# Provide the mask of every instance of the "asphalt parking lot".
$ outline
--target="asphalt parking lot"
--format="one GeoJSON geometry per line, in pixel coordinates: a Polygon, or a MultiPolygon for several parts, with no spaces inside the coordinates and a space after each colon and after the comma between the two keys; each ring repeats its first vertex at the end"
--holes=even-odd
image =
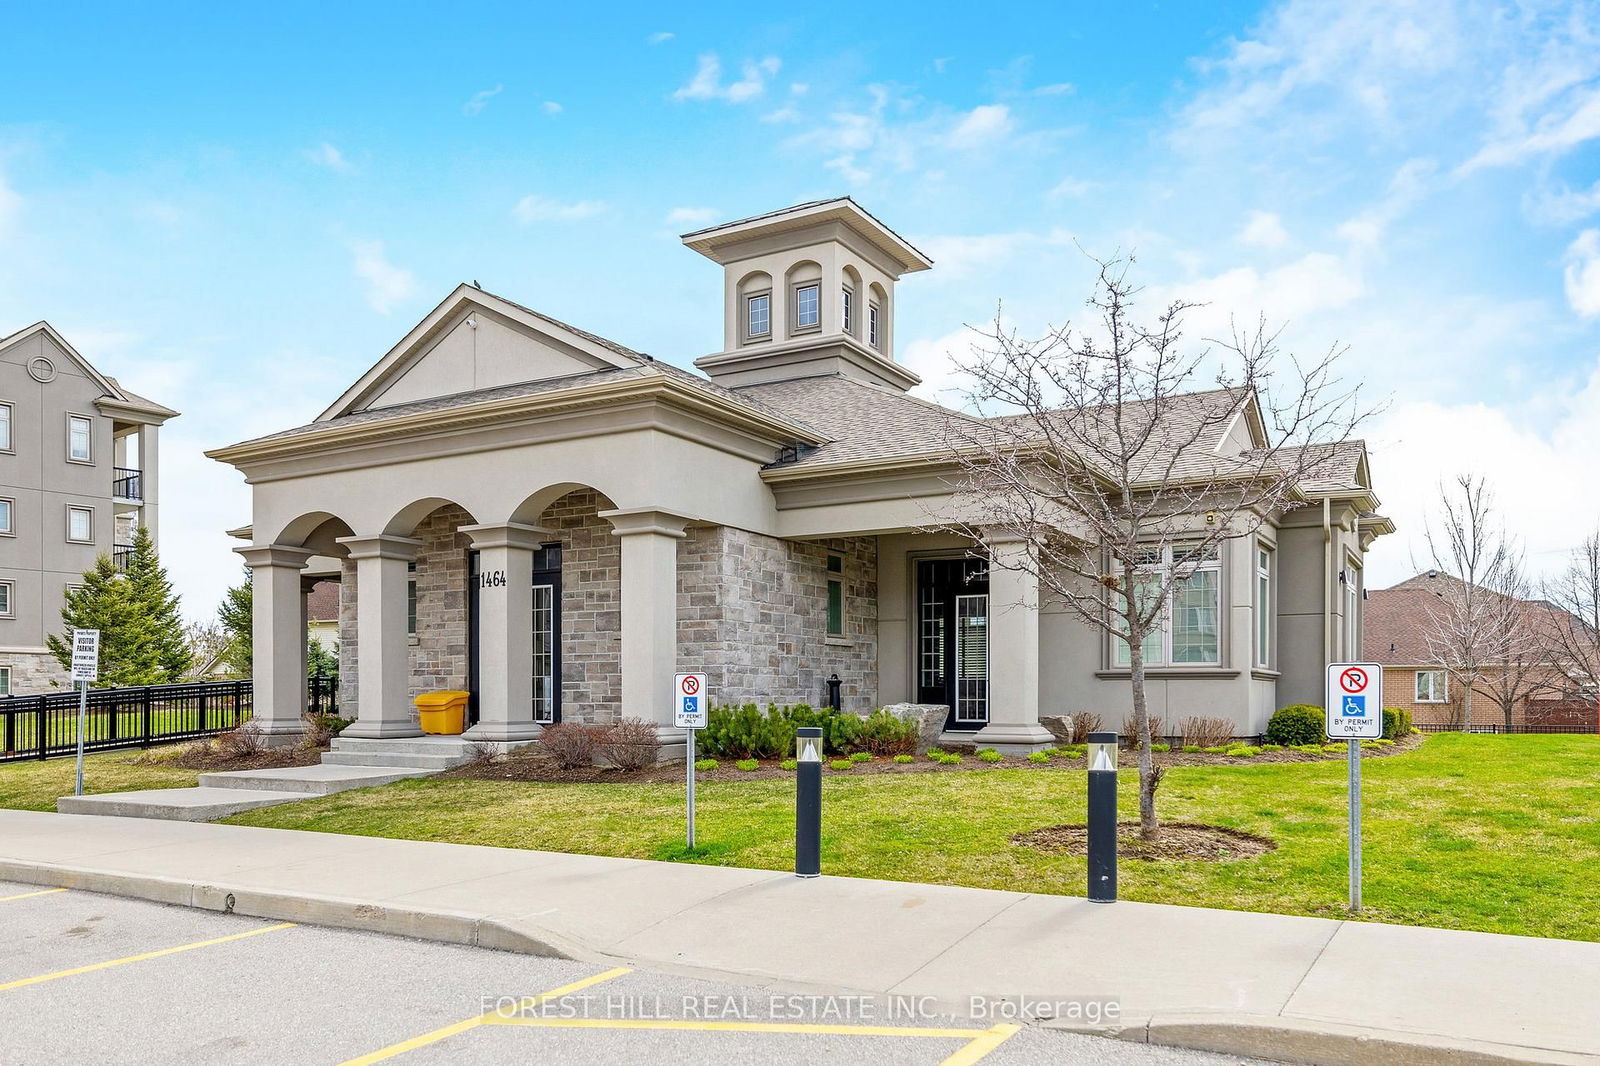
{"type": "Polygon", "coordinates": [[[851,997],[803,997],[666,975],[195,910],[82,892],[0,882],[0,1063],[525,1063],[697,1062],[774,1064],[828,1061],[898,1064],[1162,1063],[1219,1066],[1239,1058],[1135,1045],[1004,1023],[932,1016],[915,1005],[866,1004],[851,997]]]}

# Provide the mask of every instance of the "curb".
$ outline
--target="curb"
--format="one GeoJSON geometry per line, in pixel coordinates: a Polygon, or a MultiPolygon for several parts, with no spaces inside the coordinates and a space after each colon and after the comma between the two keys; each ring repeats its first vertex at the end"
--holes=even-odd
{"type": "Polygon", "coordinates": [[[1086,1026],[1076,1022],[1041,1021],[1040,1027],[1127,1041],[1318,1066],[1597,1066],[1600,1056],[1423,1033],[1354,1026],[1293,1017],[1223,1013],[1174,1013],[1130,1021],[1120,1029],[1086,1026]]]}

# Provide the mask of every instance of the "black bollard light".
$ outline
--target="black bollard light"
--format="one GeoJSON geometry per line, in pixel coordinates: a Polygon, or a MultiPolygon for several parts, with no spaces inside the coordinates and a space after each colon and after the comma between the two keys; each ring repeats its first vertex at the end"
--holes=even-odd
{"type": "Polygon", "coordinates": [[[1092,903],[1111,903],[1117,900],[1117,764],[1118,738],[1115,732],[1098,732],[1087,735],[1088,796],[1087,817],[1087,897],[1092,903]]]}
{"type": "Polygon", "coordinates": [[[841,710],[841,680],[836,673],[829,677],[827,681],[828,691],[828,705],[835,711],[841,710]]]}
{"type": "Polygon", "coordinates": [[[795,873],[802,878],[817,877],[820,873],[821,799],[822,775],[822,729],[818,727],[800,727],[797,732],[797,792],[795,846],[795,873]]]}

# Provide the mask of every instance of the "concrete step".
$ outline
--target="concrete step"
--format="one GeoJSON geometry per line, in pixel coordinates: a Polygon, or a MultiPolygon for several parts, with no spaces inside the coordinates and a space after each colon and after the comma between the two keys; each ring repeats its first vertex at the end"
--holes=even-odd
{"type": "Polygon", "coordinates": [[[414,738],[382,739],[335,737],[331,743],[331,749],[336,752],[436,755],[443,754],[457,754],[470,756],[474,749],[473,744],[456,736],[431,736],[414,738]]]}
{"type": "Polygon", "coordinates": [[[399,752],[366,752],[337,750],[324,753],[321,759],[322,765],[377,767],[395,767],[434,770],[446,770],[464,764],[472,759],[471,754],[423,754],[399,752]]]}
{"type": "Polygon", "coordinates": [[[284,792],[305,795],[325,795],[352,789],[379,785],[437,773],[437,769],[330,765],[320,764],[289,768],[207,773],[199,775],[199,784],[202,788],[284,792]]]}
{"type": "Polygon", "coordinates": [[[210,821],[253,809],[292,802],[306,797],[275,790],[197,787],[147,790],[59,798],[56,805],[59,813],[149,818],[184,821],[210,821]]]}

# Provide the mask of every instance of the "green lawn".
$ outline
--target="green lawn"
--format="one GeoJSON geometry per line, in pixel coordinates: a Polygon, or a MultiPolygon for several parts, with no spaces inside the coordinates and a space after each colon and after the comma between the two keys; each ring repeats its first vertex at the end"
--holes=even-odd
{"type": "MultiPolygon", "coordinates": [[[[149,749],[148,753],[116,752],[87,755],[85,759],[85,793],[98,793],[163,788],[191,787],[196,784],[198,773],[157,764],[140,764],[133,760],[178,750],[176,745],[149,749]]],[[[57,797],[73,794],[75,779],[75,758],[59,757],[44,761],[30,760],[0,764],[0,808],[54,811],[57,797]]]]}
{"type": "MultiPolygon", "coordinates": [[[[1372,919],[1530,935],[1600,940],[1600,756],[1600,737],[1437,735],[1416,752],[1365,761],[1366,902],[1372,919]]],[[[823,863],[828,873],[1006,889],[1082,894],[1084,861],[1042,854],[1008,843],[1013,832],[1084,818],[1084,779],[1080,772],[1005,769],[920,775],[826,776],[823,863]]],[[[1341,761],[1173,768],[1163,785],[1161,811],[1165,819],[1216,823],[1270,836],[1280,847],[1263,858],[1225,863],[1122,863],[1120,888],[1125,899],[1314,915],[1340,915],[1345,897],[1345,765],[1341,761]]],[[[682,858],[683,789],[676,785],[554,785],[421,779],[249,812],[229,820],[241,824],[649,858],[682,858]]],[[[787,870],[792,862],[793,784],[787,779],[702,784],[698,791],[699,837],[704,851],[689,861],[787,870]]],[[[1125,817],[1135,815],[1136,775],[1124,770],[1121,783],[1125,817]]]]}

